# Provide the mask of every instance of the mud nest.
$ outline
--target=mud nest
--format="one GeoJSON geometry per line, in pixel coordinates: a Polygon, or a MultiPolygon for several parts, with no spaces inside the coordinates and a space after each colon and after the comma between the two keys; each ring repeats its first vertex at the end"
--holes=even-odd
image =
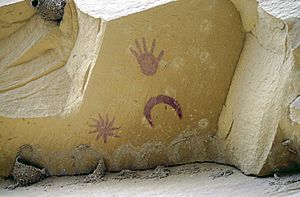
{"type": "Polygon", "coordinates": [[[30,2],[31,6],[35,8],[41,16],[44,19],[48,21],[55,21],[59,22],[62,20],[64,13],[64,8],[66,4],[66,0],[31,0],[30,2]]]}
{"type": "Polygon", "coordinates": [[[31,185],[32,184],[40,181],[45,178],[48,174],[45,168],[39,167],[41,166],[36,166],[22,158],[21,156],[17,156],[14,166],[12,176],[13,174],[13,177],[16,182],[16,184],[8,186],[9,187],[6,188],[11,190],[17,188],[15,187],[31,185]]]}
{"type": "Polygon", "coordinates": [[[103,159],[101,159],[98,164],[96,168],[93,172],[93,173],[88,175],[84,180],[85,183],[90,183],[103,181],[104,180],[103,177],[105,176],[106,172],[106,167],[105,163],[103,159]]]}

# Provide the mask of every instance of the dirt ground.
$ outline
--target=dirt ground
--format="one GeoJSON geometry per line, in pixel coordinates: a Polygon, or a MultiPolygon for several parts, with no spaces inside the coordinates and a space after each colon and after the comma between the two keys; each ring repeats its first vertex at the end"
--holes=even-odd
{"type": "Polygon", "coordinates": [[[296,174],[279,174],[274,177],[260,178],[248,176],[245,175],[235,168],[228,166],[210,163],[196,163],[169,168],[159,167],[153,170],[141,171],[135,171],[125,170],[119,173],[107,173],[100,181],[89,183],[84,183],[85,176],[61,177],[51,177],[33,185],[25,187],[19,187],[13,190],[4,189],[9,185],[13,184],[13,180],[4,180],[0,181],[0,196],[26,197],[39,196],[45,197],[73,196],[122,197],[146,196],[175,197],[220,196],[224,197],[243,196],[255,197],[264,196],[291,196],[300,197],[300,173],[296,174]]]}

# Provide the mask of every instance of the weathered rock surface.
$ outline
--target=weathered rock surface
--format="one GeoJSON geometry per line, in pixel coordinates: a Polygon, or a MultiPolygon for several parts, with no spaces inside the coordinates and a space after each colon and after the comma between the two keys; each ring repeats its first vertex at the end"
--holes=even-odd
{"type": "MultiPolygon", "coordinates": [[[[255,0],[226,0],[218,1],[200,0],[110,1],[68,1],[64,8],[63,20],[59,23],[43,19],[27,1],[4,1],[0,5],[0,176],[9,176],[18,148],[27,143],[33,147],[28,156],[31,161],[39,160],[48,170],[51,175],[88,174],[100,158],[104,159],[108,171],[144,169],[200,161],[213,161],[234,165],[247,174],[264,175],[299,165],[300,138],[299,111],[296,98],[300,95],[299,66],[300,23],[295,14],[289,18],[287,14],[272,16],[274,9],[263,10],[255,0]]],[[[292,6],[297,4],[291,1],[289,13],[299,13],[292,6]]],[[[267,5],[261,2],[262,7],[267,5]]]]}

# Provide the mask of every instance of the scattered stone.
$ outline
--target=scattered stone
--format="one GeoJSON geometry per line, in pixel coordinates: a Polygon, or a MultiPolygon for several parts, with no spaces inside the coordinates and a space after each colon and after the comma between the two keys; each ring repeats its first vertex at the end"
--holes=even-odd
{"type": "Polygon", "coordinates": [[[220,172],[211,174],[210,177],[212,177],[212,179],[220,178],[221,177],[225,177],[226,178],[230,176],[234,173],[232,170],[227,170],[225,171],[221,170],[220,172]]]}
{"type": "Polygon", "coordinates": [[[272,186],[277,184],[277,182],[273,181],[269,181],[269,185],[272,186]]]}
{"type": "Polygon", "coordinates": [[[293,123],[300,124],[300,114],[299,116],[300,112],[299,114],[300,108],[300,96],[298,96],[290,105],[290,112],[289,117],[290,115],[290,119],[293,123]]]}
{"type": "Polygon", "coordinates": [[[106,172],[106,167],[105,163],[103,159],[101,159],[98,164],[96,168],[93,172],[94,173],[90,174],[85,178],[83,182],[85,183],[89,183],[100,182],[104,181],[104,177],[106,172]]]}
{"type": "Polygon", "coordinates": [[[285,140],[282,142],[283,147],[284,146],[289,146],[293,144],[293,141],[289,139],[285,140]]]}
{"type": "Polygon", "coordinates": [[[282,145],[287,147],[288,151],[292,154],[296,155],[297,153],[297,151],[292,147],[293,145],[293,140],[289,139],[285,140],[282,142],[282,145]]]}
{"type": "Polygon", "coordinates": [[[16,158],[13,170],[13,177],[16,182],[16,184],[9,186],[6,188],[12,190],[19,186],[25,186],[30,185],[34,183],[38,182],[42,180],[48,175],[45,168],[40,168],[35,166],[29,162],[25,160],[19,156],[16,157],[18,158],[16,158]]]}
{"type": "Polygon", "coordinates": [[[163,166],[160,166],[156,167],[152,173],[145,178],[152,179],[161,179],[166,177],[169,176],[170,172],[170,170],[163,166]]]}
{"type": "Polygon", "coordinates": [[[294,178],[289,180],[288,180],[283,184],[286,185],[292,184],[300,182],[300,179],[298,178],[294,178]]]}
{"type": "Polygon", "coordinates": [[[279,173],[274,173],[274,175],[273,175],[275,180],[280,180],[280,178],[279,173]]]}
{"type": "Polygon", "coordinates": [[[296,155],[297,153],[297,151],[296,150],[292,148],[288,148],[288,151],[292,154],[296,155]]]}
{"type": "Polygon", "coordinates": [[[189,174],[192,175],[194,174],[197,174],[203,170],[206,170],[202,168],[198,165],[200,164],[193,164],[192,166],[184,167],[183,166],[177,169],[176,171],[172,172],[172,175],[189,174]]]}
{"type": "Polygon", "coordinates": [[[139,178],[139,176],[136,171],[127,170],[123,170],[116,176],[118,177],[113,178],[120,181],[126,179],[130,179],[139,178]]]}
{"type": "Polygon", "coordinates": [[[171,173],[174,175],[179,175],[184,174],[189,172],[189,170],[185,168],[182,168],[177,170],[171,173]]]}
{"type": "Polygon", "coordinates": [[[201,172],[201,167],[197,165],[193,165],[193,166],[190,170],[190,174],[199,174],[197,173],[201,172]]]}

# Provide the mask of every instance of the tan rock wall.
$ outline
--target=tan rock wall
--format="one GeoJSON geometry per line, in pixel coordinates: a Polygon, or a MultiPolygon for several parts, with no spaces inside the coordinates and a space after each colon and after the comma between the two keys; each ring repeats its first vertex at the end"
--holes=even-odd
{"type": "MultiPolygon", "coordinates": [[[[27,81],[26,88],[39,87],[46,91],[42,100],[35,94],[41,94],[41,90],[19,98],[20,93],[11,91],[19,90],[19,86],[3,90],[1,96],[2,102],[1,145],[4,157],[1,161],[1,174],[8,174],[18,148],[26,143],[33,147],[26,157],[47,167],[52,174],[70,174],[83,173],[87,171],[73,167],[82,156],[71,156],[77,146],[84,143],[84,151],[91,151],[104,156],[109,170],[118,170],[126,168],[148,168],[163,164],[176,164],[202,160],[210,160],[210,138],[217,132],[217,121],[228,91],[232,76],[243,45],[244,35],[238,12],[230,1],[193,1],[174,2],[146,11],[110,21],[103,21],[96,31],[84,27],[93,27],[95,22],[88,23],[88,16],[73,8],[71,13],[78,13],[79,25],[78,35],[71,51],[65,53],[68,57],[60,68],[61,72],[55,80],[47,81],[48,73],[40,77],[42,81],[27,81]],[[106,125],[107,134],[88,133],[102,125],[106,125]],[[101,48],[98,55],[90,45],[101,48]],[[95,65],[89,63],[94,57],[98,57],[95,65]],[[72,107],[74,103],[82,103],[81,108],[72,107]],[[67,115],[69,109],[75,112],[67,115]],[[58,114],[65,116],[48,117],[58,114]],[[57,80],[61,83],[55,85],[57,80]],[[7,96],[17,97],[12,99],[7,96]]],[[[68,31],[69,23],[76,24],[76,14],[69,15],[66,9],[65,17],[60,27],[44,22],[36,15],[25,25],[40,23],[44,26],[50,26],[55,31],[68,31]]],[[[31,48],[26,51],[29,60],[35,52],[33,48],[41,49],[55,43],[64,47],[58,36],[53,36],[54,41],[50,43],[33,43],[31,48]]],[[[25,77],[23,70],[29,68],[20,61],[18,82],[25,77]]],[[[39,55],[41,60],[37,66],[46,63],[47,57],[39,55]]],[[[15,74],[2,73],[6,77],[16,77],[15,74]]],[[[42,27],[35,31],[43,37],[42,27]]],[[[5,79],[2,86],[9,86],[9,80],[5,79]]],[[[49,59],[55,60],[57,56],[53,55],[49,59]]],[[[27,64],[32,65],[35,58],[27,64]]],[[[22,35],[24,27],[18,33],[22,35]]],[[[95,155],[92,160],[98,160],[95,155]]],[[[102,22],[98,18],[98,25],[102,22]]],[[[4,67],[10,65],[3,63],[4,67]]]]}
{"type": "Polygon", "coordinates": [[[166,0],[137,2],[131,0],[117,6],[115,1],[106,0],[100,2],[75,0],[67,3],[63,20],[60,24],[43,20],[26,1],[0,6],[1,25],[0,34],[0,176],[9,176],[16,154],[21,154],[24,158],[47,168],[51,175],[66,175],[88,173],[93,170],[100,158],[104,158],[109,171],[125,169],[144,169],[162,165],[172,165],[198,161],[213,161],[234,165],[247,174],[264,175],[283,169],[288,169],[298,164],[299,125],[296,120],[298,115],[296,104],[292,105],[300,91],[298,83],[299,32],[298,23],[274,18],[259,7],[256,1],[236,0],[186,0],[174,1],[166,0]],[[18,13],[22,10],[22,18],[18,13]]]}

